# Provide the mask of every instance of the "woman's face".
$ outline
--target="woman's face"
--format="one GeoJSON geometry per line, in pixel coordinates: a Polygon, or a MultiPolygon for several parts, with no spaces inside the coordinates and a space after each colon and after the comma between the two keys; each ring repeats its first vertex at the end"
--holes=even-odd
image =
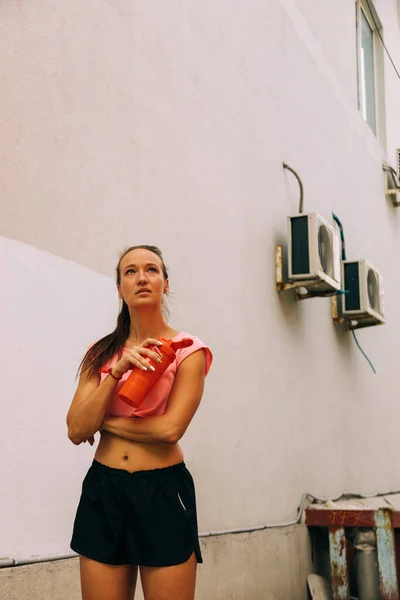
{"type": "Polygon", "coordinates": [[[124,299],[127,305],[133,308],[138,308],[141,306],[161,304],[163,294],[168,291],[168,280],[164,279],[161,259],[157,255],[150,251],[145,249],[135,249],[126,254],[121,261],[119,269],[120,271],[120,283],[118,287],[119,296],[124,299]]]}

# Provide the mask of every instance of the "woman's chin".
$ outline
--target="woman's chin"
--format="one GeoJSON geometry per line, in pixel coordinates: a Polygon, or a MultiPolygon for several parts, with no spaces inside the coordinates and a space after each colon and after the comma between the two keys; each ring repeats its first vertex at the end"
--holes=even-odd
{"type": "Polygon", "coordinates": [[[144,295],[139,297],[135,297],[130,305],[129,304],[130,308],[135,309],[146,307],[154,307],[161,306],[161,300],[157,301],[157,299],[156,299],[149,294],[148,295],[144,295]]]}

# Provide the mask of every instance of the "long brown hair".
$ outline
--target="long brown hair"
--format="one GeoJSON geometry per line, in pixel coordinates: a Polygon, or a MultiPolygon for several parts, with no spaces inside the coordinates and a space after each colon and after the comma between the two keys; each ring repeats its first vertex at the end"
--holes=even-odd
{"type": "MultiPolygon", "coordinates": [[[[102,338],[90,347],[83,358],[79,366],[79,371],[88,371],[89,376],[98,370],[116,355],[121,358],[124,345],[129,335],[130,329],[130,317],[128,305],[122,299],[122,306],[117,318],[117,322],[115,330],[102,338]]],[[[149,245],[139,245],[129,247],[121,253],[116,269],[116,282],[119,286],[121,279],[120,268],[120,264],[123,258],[132,250],[141,249],[149,250],[158,256],[161,260],[164,279],[168,280],[168,274],[161,251],[158,247],[149,245]]],[[[164,312],[168,315],[168,311],[163,307],[164,312]]]]}

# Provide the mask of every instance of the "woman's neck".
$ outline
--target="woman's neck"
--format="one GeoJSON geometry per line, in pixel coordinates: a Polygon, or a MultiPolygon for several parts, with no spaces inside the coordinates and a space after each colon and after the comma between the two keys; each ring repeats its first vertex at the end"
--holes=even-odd
{"type": "Polygon", "coordinates": [[[156,338],[160,336],[164,336],[171,329],[166,323],[161,313],[148,312],[139,314],[135,310],[135,314],[130,314],[130,330],[128,338],[129,341],[137,343],[142,343],[148,338],[156,338]]]}

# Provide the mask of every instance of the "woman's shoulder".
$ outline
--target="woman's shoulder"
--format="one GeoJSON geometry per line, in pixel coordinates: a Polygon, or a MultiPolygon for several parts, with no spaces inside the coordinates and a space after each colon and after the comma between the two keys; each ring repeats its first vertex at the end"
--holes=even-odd
{"type": "Polygon", "coordinates": [[[186,338],[193,340],[193,344],[185,348],[176,351],[177,363],[178,367],[183,361],[186,358],[195,352],[201,349],[204,349],[206,362],[205,366],[205,370],[206,376],[210,368],[213,358],[212,352],[208,346],[196,335],[186,332],[180,332],[176,335],[172,339],[176,341],[186,338]]]}
{"type": "Polygon", "coordinates": [[[188,338],[192,339],[197,338],[197,336],[188,332],[184,331],[180,331],[174,335],[171,339],[174,340],[180,340],[184,338],[188,338]]]}
{"type": "Polygon", "coordinates": [[[192,340],[193,342],[192,346],[194,345],[201,344],[202,346],[206,346],[206,345],[198,335],[190,333],[185,331],[181,331],[173,337],[171,339],[174,341],[180,341],[180,340],[188,338],[192,340]]]}

